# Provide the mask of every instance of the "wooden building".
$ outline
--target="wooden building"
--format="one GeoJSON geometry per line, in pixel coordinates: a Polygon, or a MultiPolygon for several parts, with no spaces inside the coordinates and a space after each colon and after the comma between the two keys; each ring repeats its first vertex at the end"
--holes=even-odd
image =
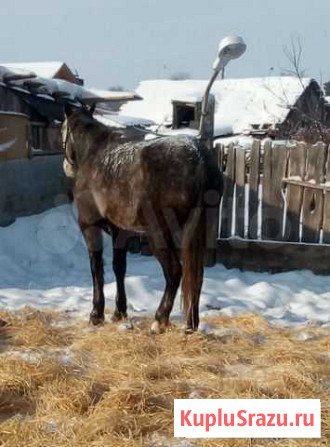
{"type": "Polygon", "coordinates": [[[18,216],[34,214],[65,202],[71,199],[72,183],[64,174],[62,165],[64,154],[62,146],[61,125],[64,118],[64,103],[69,103],[78,107],[83,103],[90,104],[108,101],[126,101],[140,99],[134,92],[113,92],[91,89],[84,86],[82,80],[75,76],[66,64],[50,63],[32,63],[30,64],[0,64],[0,226],[10,225],[18,216]]]}
{"type": "Polygon", "coordinates": [[[62,103],[57,102],[53,99],[30,94],[22,90],[13,88],[0,84],[0,107],[3,119],[7,116],[9,117],[13,114],[25,115],[29,121],[30,127],[30,142],[31,150],[42,150],[46,152],[56,152],[61,148],[59,127],[63,117],[63,107],[62,103]],[[6,112],[8,115],[2,113],[6,112]]]}
{"type": "MultiPolygon", "coordinates": [[[[31,149],[30,154],[43,152],[48,153],[61,152],[62,146],[60,129],[64,118],[64,104],[68,102],[80,108],[81,103],[122,102],[140,99],[134,92],[114,92],[90,89],[84,86],[84,81],[71,71],[67,64],[60,62],[23,63],[0,64],[0,112],[23,115],[27,117],[30,123],[29,144],[31,149]]],[[[7,115],[3,115],[2,121],[6,119],[7,115]]]]}

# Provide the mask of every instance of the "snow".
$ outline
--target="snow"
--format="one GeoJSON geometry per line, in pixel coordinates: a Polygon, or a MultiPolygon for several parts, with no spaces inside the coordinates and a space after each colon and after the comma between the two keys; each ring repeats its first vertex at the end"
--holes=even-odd
{"type": "Polygon", "coordinates": [[[32,71],[21,69],[23,68],[14,67],[10,69],[5,66],[1,64],[0,65],[0,79],[1,81],[5,79],[6,79],[6,77],[14,75],[18,75],[20,77],[31,78],[35,77],[35,75],[32,71]]]}
{"type": "MultiPolygon", "coordinates": [[[[0,110],[0,118],[3,115],[14,116],[18,116],[28,118],[28,115],[21,113],[13,111],[6,111],[0,110]]],[[[3,129],[0,129],[1,132],[3,129]]],[[[6,131],[7,129],[7,128],[5,129],[6,131]]]]}
{"type": "Polygon", "coordinates": [[[15,75],[17,79],[11,81],[10,86],[14,88],[19,88],[26,92],[31,86],[34,94],[45,95],[52,95],[63,96],[67,99],[74,101],[95,102],[127,101],[141,99],[135,92],[125,91],[106,91],[85,87],[60,79],[54,79],[54,77],[63,64],[62,62],[41,62],[37,63],[10,63],[0,64],[0,81],[5,80],[7,76],[15,75]]]}
{"type": "Polygon", "coordinates": [[[42,359],[42,355],[41,353],[29,350],[25,350],[19,351],[21,350],[10,350],[12,351],[2,353],[1,352],[0,357],[10,358],[22,360],[28,363],[35,364],[39,363],[42,359]]]}
{"type": "Polygon", "coordinates": [[[230,145],[230,144],[234,144],[237,148],[238,147],[242,148],[246,150],[250,150],[252,147],[254,139],[252,136],[242,135],[239,136],[223,137],[222,137],[214,139],[214,145],[218,144],[222,144],[226,147],[230,145]]]}
{"type": "Polygon", "coordinates": [[[155,124],[155,123],[149,120],[136,118],[137,117],[131,117],[123,115],[120,115],[114,112],[102,110],[103,109],[97,109],[93,117],[103,124],[111,127],[124,128],[128,126],[144,127],[143,128],[151,126],[155,124]]]}
{"type": "Polygon", "coordinates": [[[199,131],[195,129],[187,128],[181,128],[179,129],[162,129],[161,131],[157,132],[157,135],[162,136],[167,136],[182,135],[186,135],[194,137],[196,137],[199,135],[199,131]]]}
{"type": "Polygon", "coordinates": [[[0,353],[0,358],[10,358],[22,360],[28,363],[33,364],[37,364],[41,362],[45,358],[54,358],[60,361],[64,366],[68,367],[73,365],[74,355],[70,349],[71,348],[65,348],[63,349],[59,348],[47,349],[47,351],[39,350],[38,351],[25,348],[20,349],[7,351],[0,353]]]}
{"type": "Polygon", "coordinates": [[[4,63],[0,63],[0,65],[10,70],[10,71],[21,70],[27,71],[35,73],[38,77],[53,78],[65,63],[58,61],[52,61],[50,62],[26,62],[4,63]]]}
{"type": "Polygon", "coordinates": [[[136,93],[127,91],[109,91],[101,90],[93,88],[82,88],[81,99],[86,101],[88,100],[92,100],[94,101],[96,97],[104,102],[110,101],[127,101],[141,99],[136,93]]]}
{"type": "MultiPolygon", "coordinates": [[[[0,229],[0,306],[6,309],[17,309],[26,305],[41,309],[50,308],[65,311],[70,315],[82,316],[86,318],[91,309],[92,293],[88,255],[77,224],[76,213],[71,205],[64,205],[38,215],[17,219],[11,226],[0,229]]],[[[205,278],[201,299],[201,316],[217,314],[232,316],[243,313],[258,313],[272,323],[284,326],[308,324],[330,327],[330,277],[317,276],[309,271],[299,271],[277,274],[242,272],[238,270],[228,270],[221,265],[205,269],[205,278]]],[[[160,265],[154,258],[137,255],[129,255],[126,284],[130,316],[153,313],[159,304],[164,288],[164,279],[160,265]]],[[[114,308],[115,281],[111,266],[111,247],[110,238],[105,237],[105,282],[106,306],[114,308]]],[[[174,319],[181,316],[178,295],[173,313],[174,319]]],[[[131,326],[127,324],[122,330],[129,330],[131,326]]]]}
{"type": "MultiPolygon", "coordinates": [[[[216,81],[211,91],[216,100],[215,113],[215,136],[248,133],[256,125],[261,128],[269,125],[273,127],[278,123],[283,122],[287,116],[290,106],[294,105],[299,97],[312,81],[309,77],[301,80],[295,77],[279,77],[252,78],[240,79],[228,79],[216,81]]],[[[144,100],[123,105],[121,109],[123,114],[152,120],[159,124],[169,125],[172,121],[172,100],[179,100],[183,98],[187,101],[192,101],[200,100],[206,88],[207,81],[198,80],[173,81],[169,80],[151,80],[141,82],[136,91],[144,100]]]]}
{"type": "MultiPolygon", "coordinates": [[[[86,102],[126,101],[131,100],[138,99],[138,96],[133,92],[128,92],[124,91],[120,92],[105,91],[101,90],[91,89],[60,79],[52,79],[37,77],[32,80],[43,85],[35,91],[41,90],[42,94],[58,95],[60,94],[73,101],[78,100],[86,102]]],[[[20,85],[23,81],[14,81],[12,84],[20,85]]]]}
{"type": "Polygon", "coordinates": [[[17,139],[15,138],[5,143],[0,144],[0,152],[6,152],[8,150],[16,143],[17,139]]]}

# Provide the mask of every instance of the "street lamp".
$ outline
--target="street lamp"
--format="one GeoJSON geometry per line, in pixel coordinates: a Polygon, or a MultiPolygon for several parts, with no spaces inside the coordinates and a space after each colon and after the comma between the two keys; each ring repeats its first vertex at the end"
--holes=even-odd
{"type": "Polygon", "coordinates": [[[223,79],[224,73],[224,69],[230,60],[236,59],[240,57],[245,51],[247,47],[242,37],[238,36],[227,36],[220,41],[219,47],[218,54],[213,64],[213,74],[207,86],[203,97],[202,106],[201,119],[199,128],[199,132],[203,137],[204,124],[207,113],[208,102],[209,98],[209,94],[213,84],[220,72],[221,72],[221,79],[223,79]]]}

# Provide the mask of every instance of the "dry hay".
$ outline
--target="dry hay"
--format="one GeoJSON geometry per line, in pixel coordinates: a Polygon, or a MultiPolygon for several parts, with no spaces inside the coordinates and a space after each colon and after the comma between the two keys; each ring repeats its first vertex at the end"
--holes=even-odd
{"type": "Polygon", "coordinates": [[[271,327],[260,317],[253,315],[231,318],[221,317],[209,319],[208,323],[216,329],[210,334],[195,334],[188,337],[177,327],[159,336],[149,336],[150,321],[146,318],[136,322],[133,331],[119,331],[117,325],[107,324],[102,328],[91,328],[86,321],[71,320],[68,316],[53,312],[40,312],[27,309],[14,313],[0,313],[0,395],[0,446],[11,447],[80,446],[124,446],[183,446],[182,441],[173,439],[173,398],[320,398],[322,402],[322,440],[217,440],[191,441],[191,446],[270,446],[330,446],[330,343],[329,330],[317,328],[283,329],[271,327]]]}

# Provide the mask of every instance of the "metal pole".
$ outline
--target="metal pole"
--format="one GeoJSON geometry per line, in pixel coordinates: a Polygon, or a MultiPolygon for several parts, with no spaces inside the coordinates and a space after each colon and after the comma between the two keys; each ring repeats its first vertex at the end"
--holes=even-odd
{"type": "Polygon", "coordinates": [[[220,70],[215,70],[212,76],[207,85],[206,90],[203,97],[202,103],[201,118],[199,128],[199,133],[203,138],[204,132],[205,118],[206,118],[208,110],[208,104],[210,91],[220,71],[220,79],[223,79],[224,75],[224,68],[220,70]]]}

